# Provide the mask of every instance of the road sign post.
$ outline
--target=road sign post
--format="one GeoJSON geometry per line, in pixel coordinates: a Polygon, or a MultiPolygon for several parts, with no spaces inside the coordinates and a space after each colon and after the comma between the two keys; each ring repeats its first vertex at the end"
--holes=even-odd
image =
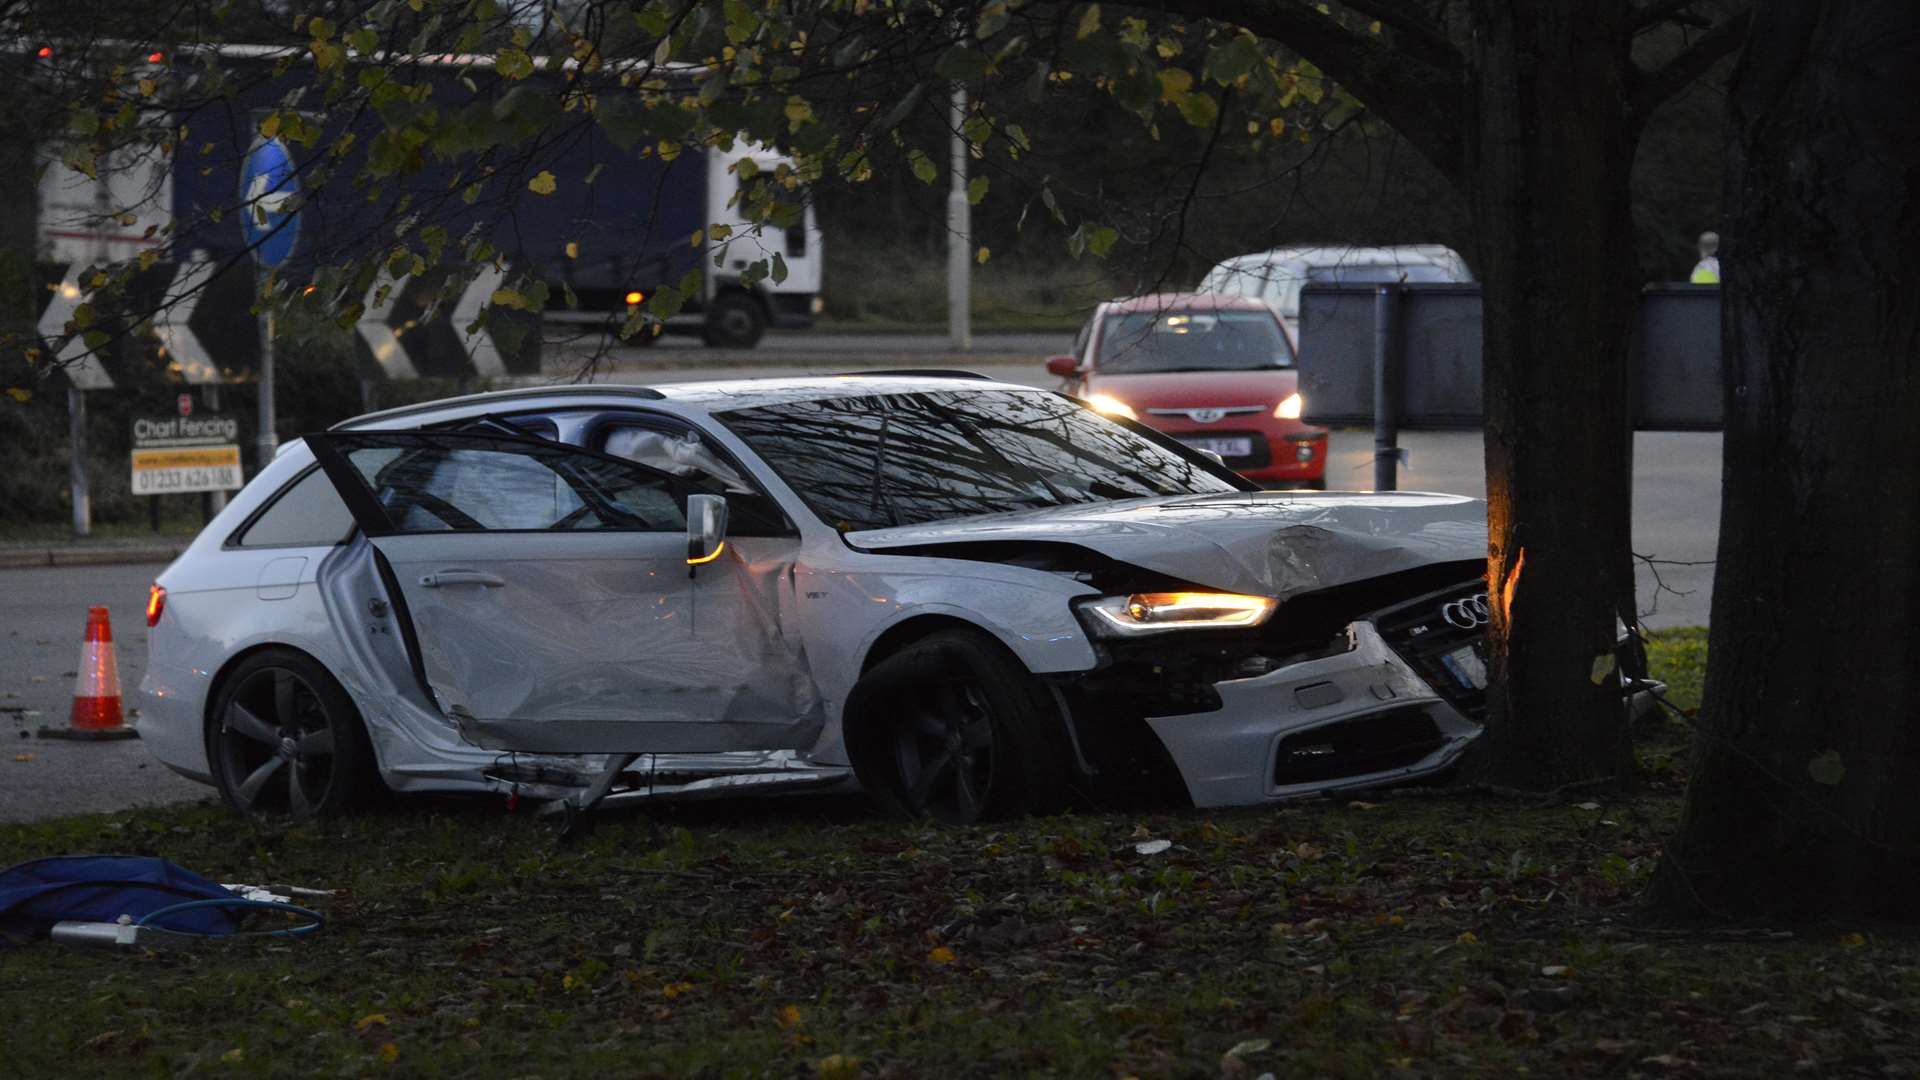
{"type": "Polygon", "coordinates": [[[276,138],[260,138],[249,151],[241,167],[241,218],[243,234],[260,273],[257,295],[263,308],[259,384],[258,470],[271,463],[277,444],[274,392],[274,318],[268,285],[273,271],[289,260],[297,244],[300,224],[298,205],[300,191],[296,166],[284,143],[276,138]]]}

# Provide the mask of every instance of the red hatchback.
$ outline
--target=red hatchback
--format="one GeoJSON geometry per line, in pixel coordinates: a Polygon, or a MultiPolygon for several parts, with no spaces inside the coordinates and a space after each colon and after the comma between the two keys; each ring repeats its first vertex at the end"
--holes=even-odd
{"type": "Polygon", "coordinates": [[[1304,405],[1298,392],[1293,349],[1277,314],[1258,299],[1220,294],[1169,293],[1103,302],[1078,333],[1073,356],[1055,356],[1046,361],[1049,372],[1066,380],[1061,388],[1085,398],[1097,409],[1143,422],[1194,448],[1218,454],[1234,471],[1269,486],[1325,487],[1327,430],[1300,422],[1304,405]]]}

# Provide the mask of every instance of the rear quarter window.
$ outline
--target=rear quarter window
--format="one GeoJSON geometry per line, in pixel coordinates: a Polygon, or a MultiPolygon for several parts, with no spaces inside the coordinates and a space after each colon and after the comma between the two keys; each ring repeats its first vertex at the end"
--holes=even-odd
{"type": "Polygon", "coordinates": [[[324,473],[316,465],[283,488],[255,518],[243,527],[236,540],[238,547],[330,546],[343,542],[350,534],[355,524],[351,514],[324,473]]]}

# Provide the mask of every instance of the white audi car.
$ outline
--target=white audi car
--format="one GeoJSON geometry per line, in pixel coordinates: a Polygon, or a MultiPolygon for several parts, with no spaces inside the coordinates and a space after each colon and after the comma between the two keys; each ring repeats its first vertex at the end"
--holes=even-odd
{"type": "Polygon", "coordinates": [[[856,787],[892,811],[963,823],[1131,794],[1210,806],[1252,804],[1428,777],[1447,769],[1478,733],[1485,685],[1484,513],[1480,502],[1446,495],[1269,493],[1150,429],[1095,413],[1074,398],[955,373],[878,373],[844,377],[525,389],[458,398],[363,416],[287,445],[155,582],[140,733],[165,765],[218,788],[234,809],[310,815],[334,810],[373,790],[500,792],[580,810],[604,800],[856,787]]]}

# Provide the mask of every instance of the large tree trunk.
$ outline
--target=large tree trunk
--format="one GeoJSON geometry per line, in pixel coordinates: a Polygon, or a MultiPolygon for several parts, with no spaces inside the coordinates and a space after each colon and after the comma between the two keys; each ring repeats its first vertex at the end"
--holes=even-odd
{"type": "Polygon", "coordinates": [[[1630,440],[1626,370],[1634,298],[1630,274],[1634,261],[1629,185],[1636,130],[1623,107],[1629,63],[1628,5],[1595,0],[1551,4],[1504,0],[1484,4],[1472,36],[1474,83],[1462,184],[1472,199],[1485,304],[1485,441],[1490,538],[1488,587],[1494,657],[1486,742],[1489,779],[1534,791],[1583,782],[1629,783],[1630,751],[1613,663],[1617,614],[1633,619],[1630,538],[1630,440]]]}
{"type": "Polygon", "coordinates": [[[1723,326],[1727,379],[1724,492],[1706,688],[1682,826],[1655,881],[1652,902],[1669,913],[1723,917],[1879,917],[1914,922],[1913,883],[1920,880],[1920,524],[1920,123],[1920,6],[1909,0],[1833,0],[1827,4],[1762,3],[1732,87],[1723,264],[1726,298],[1723,326]]]}

